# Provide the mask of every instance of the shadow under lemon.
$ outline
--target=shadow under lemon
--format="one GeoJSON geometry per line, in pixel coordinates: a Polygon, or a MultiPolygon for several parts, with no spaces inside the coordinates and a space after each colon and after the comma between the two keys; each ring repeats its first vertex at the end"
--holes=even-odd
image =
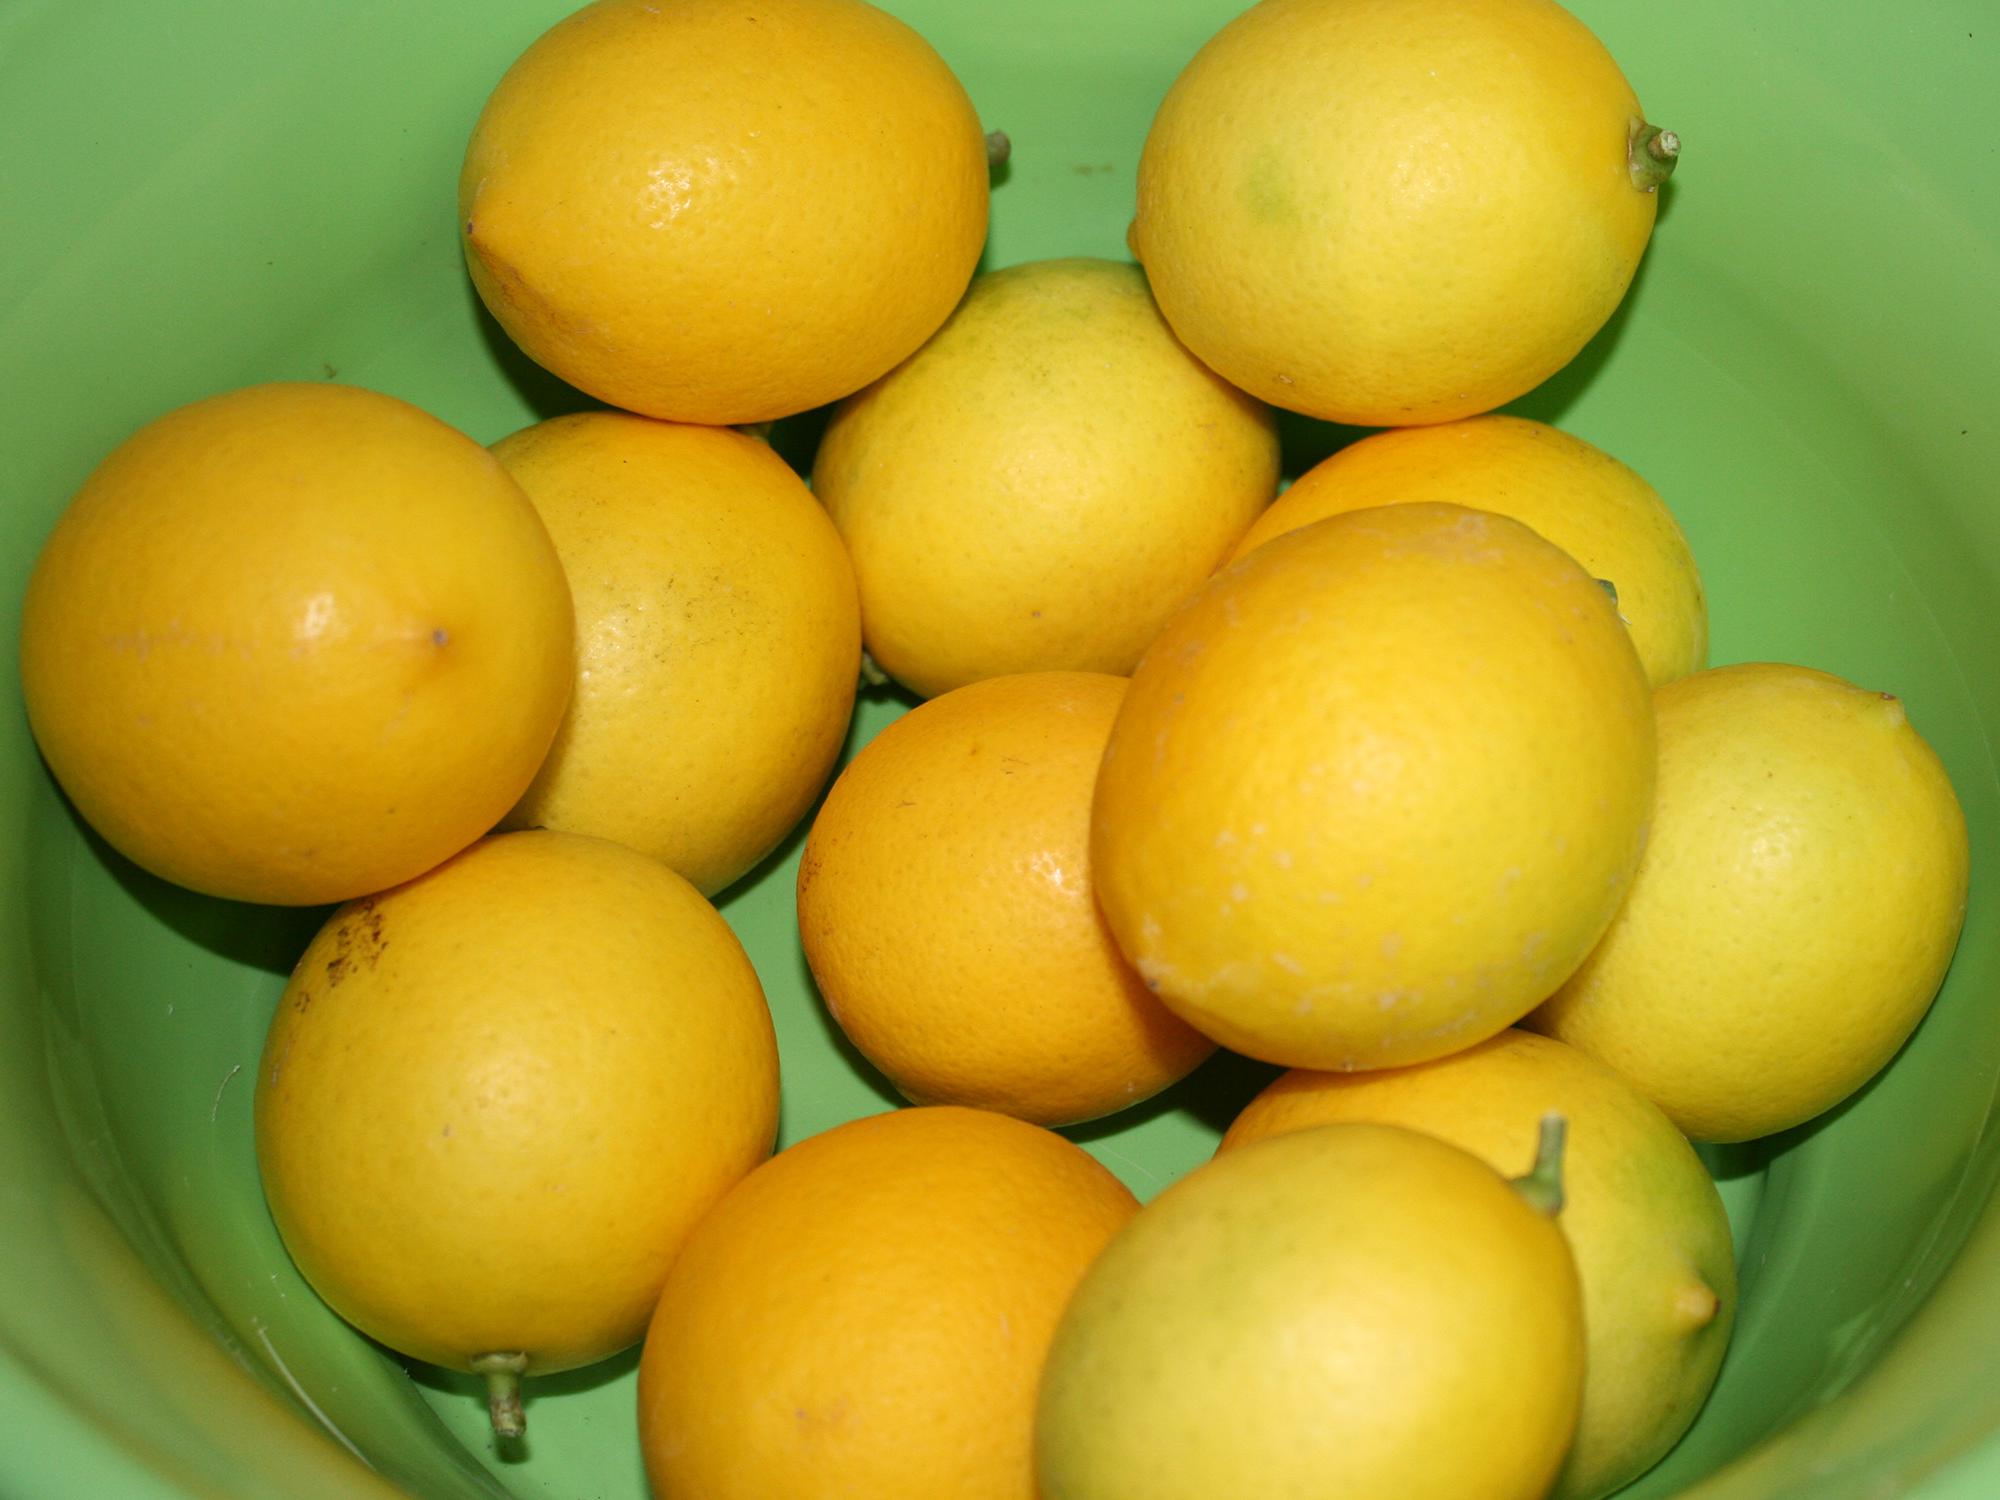
{"type": "MultiPolygon", "coordinates": [[[[1503,412],[1560,427],[1565,416],[1602,375],[1630,323],[1633,307],[1643,294],[1651,256],[1642,258],[1625,296],[1601,328],[1568,363],[1531,390],[1496,409],[1503,412]]],[[[1348,444],[1381,429],[1343,425],[1280,409],[1277,413],[1281,448],[1281,475],[1286,485],[1348,444]]],[[[1672,182],[1661,188],[1660,219],[1666,217],[1672,182]]]]}
{"type": "Polygon", "coordinates": [[[160,925],[217,957],[281,977],[288,976],[310,941],[335,908],[331,905],[299,906],[264,905],[206,895],[156,876],[130,860],[101,836],[58,789],[56,793],[83,849],[99,868],[109,875],[134,903],[160,925]]]}

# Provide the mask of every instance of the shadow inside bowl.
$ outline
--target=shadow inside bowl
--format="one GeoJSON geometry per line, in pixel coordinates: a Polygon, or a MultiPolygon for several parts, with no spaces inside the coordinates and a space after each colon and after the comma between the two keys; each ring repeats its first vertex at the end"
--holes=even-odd
{"type": "Polygon", "coordinates": [[[472,307],[487,357],[539,421],[576,412],[603,408],[605,404],[559,378],[529,357],[495,319],[480,297],[468,276],[461,281],[463,293],[472,307]]]}
{"type": "Polygon", "coordinates": [[[823,1031],[827,1046],[857,1079],[863,1083],[888,1108],[902,1108],[910,1102],[870,1060],[850,1041],[833,1016],[818,988],[802,947],[795,945],[794,956],[797,968],[797,981],[807,998],[814,1016],[823,1031]]]}
{"type": "Polygon", "coordinates": [[[1652,260],[1650,255],[1643,257],[1621,301],[1603,325],[1568,363],[1528,392],[1499,408],[1508,413],[1556,426],[1597,379],[1625,335],[1635,306],[1641,300],[1652,260]]]}
{"type": "Polygon", "coordinates": [[[1062,1128],[1061,1133],[1080,1145],[1116,1136],[1168,1113],[1180,1113],[1219,1136],[1254,1097],[1286,1070],[1220,1047],[1189,1075],[1142,1102],[1097,1119],[1062,1128]]]}
{"type": "Polygon", "coordinates": [[[88,856],[110,874],[124,892],[160,924],[217,957],[281,977],[288,976],[310,941],[334,909],[333,905],[280,906],[238,901],[206,895],[176,884],[143,869],[113,847],[85,821],[65,796],[61,804],[88,856]]]}

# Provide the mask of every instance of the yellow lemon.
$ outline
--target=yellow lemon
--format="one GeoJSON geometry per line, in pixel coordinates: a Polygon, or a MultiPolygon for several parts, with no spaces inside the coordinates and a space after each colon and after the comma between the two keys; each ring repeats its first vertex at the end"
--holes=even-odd
{"type": "Polygon", "coordinates": [[[1396,426],[1447,420],[1489,410],[1527,391],[1568,362],[1621,301],[1654,226],[1657,193],[1678,139],[1645,126],[1632,88],[1596,36],[1552,0],[1261,0],[1204,44],[1167,93],[1143,145],[1131,242],[1168,320],[1193,352],[1249,393],[1300,412],[1355,425],[1396,426]]]}
{"type": "Polygon", "coordinates": [[[909,26],[862,0],[673,0],[597,0],[554,25],[509,68],[485,103],[464,157],[457,201],[471,280],[494,317],[529,357],[605,402],[656,417],[711,424],[759,422],[826,403],[862,387],[910,353],[941,324],[965,290],[985,238],[989,187],[986,141],[970,100],[942,58],[909,26]]]}
{"type": "Polygon", "coordinates": [[[668,423],[602,410],[551,419],[504,438],[493,451],[531,498],[548,527],[569,576],[577,617],[577,677],[571,705],[548,758],[507,822],[516,827],[543,826],[614,838],[664,860],[707,894],[727,886],[776,845],[805,814],[833,768],[851,717],[860,659],[859,616],[851,568],[839,537],[803,482],[767,445],[732,430],[668,423]]]}
{"type": "Polygon", "coordinates": [[[1417,502],[1337,515],[1272,540],[1223,570],[1168,624],[1138,667],[1108,743],[1094,799],[1092,857],[1100,901],[1120,947],[1171,1008],[1228,1047],[1287,1066],[1340,1070],[1413,1063],[1463,1048],[1510,1025],[1566,978],[1608,925],[1638,860],[1651,801],[1654,755],[1650,695],[1637,655],[1603,590],[1566,554],[1511,518],[1450,505],[1417,502]]]}
{"type": "Polygon", "coordinates": [[[255,1115],[258,1162],[273,1217],[301,1273],[337,1312],[383,1344],[431,1364],[513,1379],[588,1364],[637,1342],[674,1256],[698,1217],[772,1149],[779,1083],[772,1025],[756,975],[725,921],[687,882],[653,859],[608,841],[550,831],[490,837],[417,881],[339,909],[307,948],[275,1011],[258,1072],[255,1115]]]}
{"type": "Polygon", "coordinates": [[[1379,505],[1424,500],[1463,504],[1512,516],[1536,530],[1613,588],[1615,600],[1654,686],[1701,668],[1707,659],[1708,619],[1702,583],[1685,535],[1657,491],[1628,466],[1586,441],[1534,420],[1507,415],[1485,415],[1454,422],[1375,433],[1346,446],[1304,473],[1254,522],[1235,550],[1238,557],[1271,537],[1332,514],[1379,505]]]}
{"type": "Polygon", "coordinates": [[[1037,1414],[1036,1453],[1042,1500],[1214,1500],[1221,1496],[1332,1496],[1355,1500],[1541,1500],[1560,1463],[1576,1423],[1585,1344],[1576,1268],[1555,1220],[1478,1158],[1429,1136],[1383,1124],[1332,1124],[1264,1140],[1214,1159],[1160,1193],[1107,1247],[1078,1287],[1051,1346],[1037,1414]]]}
{"type": "Polygon", "coordinates": [[[1730,1230],[1719,1193],[1690,1144],[1665,1116],[1612,1071],[1553,1039],[1512,1028],[1469,1049],[1429,1063],[1353,1075],[1293,1070],[1270,1084],[1232,1122],[1219,1147],[1227,1152],[1274,1135],[1345,1120],[1397,1125],[1449,1141],[1510,1176],[1530,1169],[1537,1122],[1551,1112],[1568,1121],[1560,1224],[1578,1264],[1587,1341],[1581,1411],[1573,1443],[1551,1494],[1552,1500],[1597,1500],[1648,1470],[1671,1448],[1695,1417],[1715,1380],[1733,1325],[1736,1285],[1730,1230]]]}
{"type": "Polygon", "coordinates": [[[1943,979],[1963,921],[1970,859],[1964,817],[1945,768],[1894,697],[1803,666],[1753,662],[1694,674],[1658,691],[1659,786],[1653,837],[1619,917],[1580,969],[1527,1023],[1616,1067],[1695,1140],[1734,1141],[1764,1136],[1811,1119],[1854,1092],[1885,1065],[1922,1018],[1943,979]]]}
{"type": "Polygon", "coordinates": [[[401,400],[348,386],[278,383],[232,391],[184,406],[144,426],[106,457],[66,508],[39,556],[22,606],[21,671],[30,724],[53,773],[85,819],[118,850],[157,875],[212,895],[279,904],[334,903],[412,878],[484,835],[528,785],[562,717],[572,678],[572,610],[560,561],[526,496],[476,442],[401,400]]]}
{"type": "Polygon", "coordinates": [[[880,669],[924,696],[1004,673],[1064,669],[1128,673],[1165,618],[1216,566],[1277,489],[1279,453],[1274,416],[1193,360],[1161,319],[1140,273],[1132,266],[1079,257],[1025,264],[980,277],[948,323],[916,356],[836,410],[814,464],[814,488],[846,539],[858,572],[866,646],[880,669]]]}
{"type": "Polygon", "coordinates": [[[1044,1358],[1063,1306],[1091,1261],[1138,1209],[1129,1191],[1081,1149],[1045,1129],[993,1112],[942,1106],[901,1110],[852,1121],[789,1147],[733,1188],[695,1230],[668,1278],[647,1335],[639,1376],[639,1424],[647,1471],[656,1495],[714,1500],[1037,1500],[1031,1465],[1033,1405],[1044,1358]]]}
{"type": "Polygon", "coordinates": [[[990,678],[922,703],[880,732],[840,774],[816,817],[798,868],[798,920],[804,952],[828,1009],[850,1041],[913,1101],[984,1106],[1049,1126],[1094,1118],[1143,1099],[1187,1074],[1215,1045],[1160,1004],[1122,958],[1096,906],[1088,851],[1091,799],[1098,765],[1127,682],[1105,674],[1047,672],[990,678]]]}

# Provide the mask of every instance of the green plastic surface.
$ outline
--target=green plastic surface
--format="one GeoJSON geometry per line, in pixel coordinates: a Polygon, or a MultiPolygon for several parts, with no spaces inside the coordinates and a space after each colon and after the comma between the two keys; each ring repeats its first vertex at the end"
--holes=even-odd
{"type": "MultiPolygon", "coordinates": [[[[7,0],[0,8],[0,528],[0,1218],[0,1497],[11,1500],[526,1496],[634,1500],[645,1494],[632,1418],[634,1356],[532,1386],[526,1457],[502,1460],[467,1381],[409,1369],[326,1312],[292,1269],[263,1209],[250,1143],[250,1077],[268,1011],[319,913],[242,908],[185,894],[136,871],[78,825],[34,754],[13,668],[20,593],[38,543],[87,469],[136,425],[181,402],[260,379],[340,379],[408,397],[485,442],[582,400],[522,360],[480,311],[460,265],[451,203],[458,156],[482,97],[508,61],[565,8],[558,0],[402,4],[379,0],[7,0]]],[[[2000,26],[1982,0],[1890,7],[1873,0],[1578,0],[1647,105],[1685,144],[1649,256],[1627,305],[1573,366],[1517,404],[1621,455],[1664,492],[1692,540],[1712,598],[1714,661],[1792,659],[1897,693],[1946,761],[1972,822],[1973,901],[1955,966],[1935,1009],[1888,1073],[1826,1119],[1769,1141],[1710,1153],[1738,1234],[1745,1300],[1718,1390],[1685,1442],[1631,1497],[1989,1500],[2000,1493],[2000,1219],[1993,1098],[2000,1071],[2000,790],[1992,754],[2000,691],[1991,621],[2000,575],[2000,200],[1981,110],[2000,93],[2000,26]]],[[[995,192],[989,266],[1060,254],[1121,255],[1144,128],[1175,71],[1236,8],[1232,2],[892,0],[953,65],[1015,154],[995,192]]],[[[780,1032],[786,1141],[895,1101],[837,1039],[810,989],[791,920],[797,838],[721,903],[766,982],[780,1032]]],[[[1133,1114],[1071,1132],[1145,1196],[1205,1157],[1220,1127],[1271,1071],[1225,1057],[1133,1114]]],[[[1350,435],[1289,421],[1291,473],[1350,435]]],[[[817,428],[811,417],[780,424],[777,445],[803,466],[817,428]]],[[[879,691],[864,697],[855,744],[905,706],[879,691]]]]}

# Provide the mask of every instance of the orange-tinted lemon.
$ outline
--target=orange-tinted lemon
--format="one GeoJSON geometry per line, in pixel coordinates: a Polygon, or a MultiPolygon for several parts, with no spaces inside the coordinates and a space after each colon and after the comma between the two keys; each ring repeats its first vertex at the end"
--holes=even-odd
{"type": "Polygon", "coordinates": [[[473,131],[459,181],[459,219],[473,282],[489,310],[529,357],[599,399],[649,416],[710,424],[753,423],[818,406],[864,386],[913,351],[942,323],[964,291],[985,238],[989,184],[986,141],[966,91],[932,47],[908,25],[862,0],[672,0],[595,0],[551,27],[499,79],[473,131]]]}
{"type": "Polygon", "coordinates": [[[1089,858],[1090,807],[1097,769],[1127,681],[1106,674],[1047,672],[993,677],[930,699],[885,728],[842,771],[816,817],[798,868],[798,918],[804,952],[828,1009],[849,1039],[913,1101],[983,1106],[1049,1126],[1098,1117],[1147,1097],[1191,1071],[1215,1046],[1152,996],[1116,948],[1095,901],[1089,858]]]}
{"type": "Polygon", "coordinates": [[[1036,1500],[1031,1461],[1033,1406],[1046,1352],[1064,1305],[1092,1260],[1138,1209],[1131,1193],[1082,1150],[1045,1129],[987,1111],[945,1106],[905,1109],[852,1121],[787,1148],[735,1187],[696,1228],[669,1276],[648,1332],[639,1377],[639,1427],[654,1494],[718,1500],[940,1500],[1036,1500]]]}
{"type": "Polygon", "coordinates": [[[145,425],[106,457],[70,503],[38,557],[23,607],[20,667],[30,723],[52,770],[83,816],[117,849],[155,874],[212,895],[283,904],[330,904],[418,876],[487,832],[528,785],[561,720],[573,675],[572,606],[558,556],[526,496],[481,446],[399,399],[340,384],[276,383],[194,401],[145,425]]]}

